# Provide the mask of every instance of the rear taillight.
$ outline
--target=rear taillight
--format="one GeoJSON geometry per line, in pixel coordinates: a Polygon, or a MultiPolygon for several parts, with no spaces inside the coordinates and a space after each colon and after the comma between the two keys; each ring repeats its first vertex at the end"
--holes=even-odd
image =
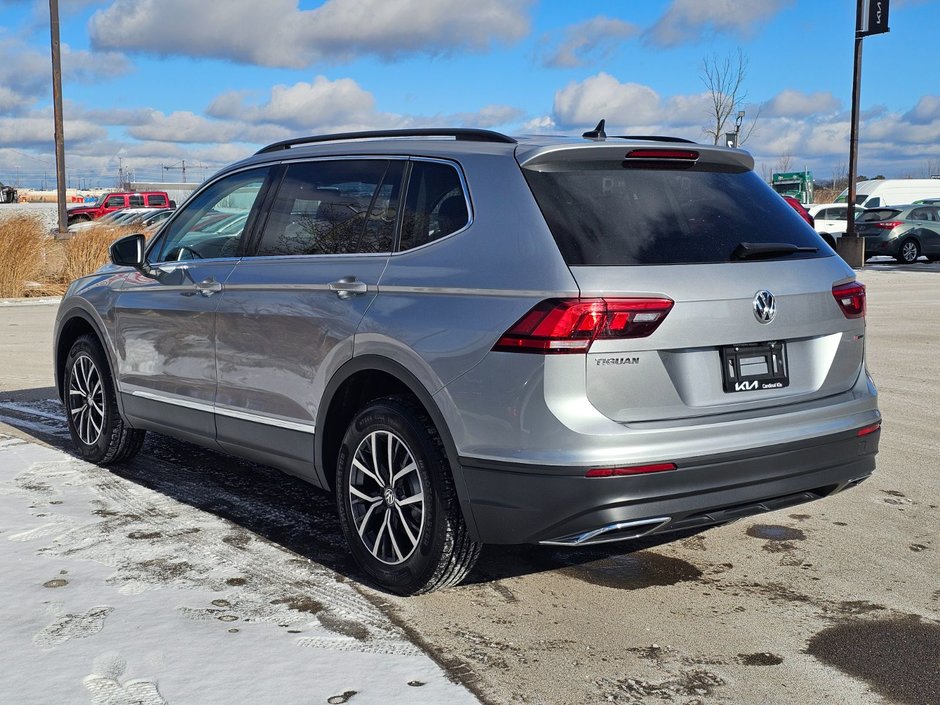
{"type": "Polygon", "coordinates": [[[903,221],[898,221],[895,220],[891,221],[881,221],[873,223],[875,227],[880,229],[891,230],[895,228],[904,224],[903,221]]]}
{"type": "Polygon", "coordinates": [[[836,301],[847,318],[860,318],[865,316],[866,308],[866,293],[865,286],[857,281],[851,283],[833,287],[832,293],[836,301]]]}
{"type": "Polygon", "coordinates": [[[666,298],[598,298],[594,299],[552,299],[543,301],[536,305],[500,337],[493,349],[502,352],[522,352],[548,354],[585,353],[596,339],[617,339],[646,337],[656,330],[673,306],[673,301],[666,298]]]}
{"type": "Polygon", "coordinates": [[[880,422],[858,429],[857,434],[856,432],[857,437],[863,437],[879,431],[881,427],[881,423],[880,422]]]}

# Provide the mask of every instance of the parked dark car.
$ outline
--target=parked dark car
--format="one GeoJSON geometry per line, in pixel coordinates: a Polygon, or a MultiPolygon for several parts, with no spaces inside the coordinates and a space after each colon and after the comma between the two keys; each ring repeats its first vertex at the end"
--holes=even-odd
{"type": "Polygon", "coordinates": [[[885,255],[893,257],[900,262],[910,264],[915,262],[922,254],[932,261],[940,259],[940,206],[930,205],[908,205],[888,208],[869,209],[857,218],[856,229],[858,236],[865,238],[865,258],[885,255]]]}

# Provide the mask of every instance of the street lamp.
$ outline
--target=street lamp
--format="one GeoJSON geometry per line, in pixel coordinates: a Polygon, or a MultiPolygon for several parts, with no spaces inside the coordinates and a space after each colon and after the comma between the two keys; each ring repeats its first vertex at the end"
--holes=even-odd
{"type": "Polygon", "coordinates": [[[735,121],[735,147],[739,146],[739,137],[740,129],[744,119],[745,115],[745,111],[741,110],[742,111],[738,111],[735,121]]]}

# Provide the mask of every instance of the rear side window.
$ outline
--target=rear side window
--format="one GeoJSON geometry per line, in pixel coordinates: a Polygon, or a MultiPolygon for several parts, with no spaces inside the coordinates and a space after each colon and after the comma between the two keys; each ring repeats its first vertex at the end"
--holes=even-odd
{"type": "Polygon", "coordinates": [[[155,194],[148,197],[149,205],[152,207],[167,207],[167,200],[165,196],[155,194]]]}
{"type": "Polygon", "coordinates": [[[465,227],[469,222],[469,212],[466,198],[460,177],[455,167],[449,164],[437,162],[414,161],[408,187],[399,250],[406,250],[418,247],[451,234],[465,227]]]}
{"type": "Polygon", "coordinates": [[[391,252],[399,195],[405,162],[401,160],[329,160],[289,165],[268,219],[257,254],[263,256],[314,255],[391,252]]]}
{"type": "MultiPolygon", "coordinates": [[[[642,265],[732,262],[732,254],[741,243],[785,243],[803,247],[820,247],[819,237],[793,209],[752,171],[714,171],[702,165],[680,170],[628,169],[606,163],[570,169],[568,164],[540,165],[539,170],[524,169],[525,176],[562,254],[569,265],[642,265]]],[[[820,251],[790,254],[788,260],[824,256],[820,251]]]]}
{"type": "Polygon", "coordinates": [[[143,195],[139,194],[133,194],[128,197],[128,202],[130,207],[144,207],[144,199],[143,195]]]}

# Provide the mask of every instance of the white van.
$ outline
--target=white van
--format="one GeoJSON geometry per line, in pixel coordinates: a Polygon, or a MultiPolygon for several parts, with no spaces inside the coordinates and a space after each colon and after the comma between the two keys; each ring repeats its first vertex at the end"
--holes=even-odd
{"type": "MultiPolygon", "coordinates": [[[[936,197],[940,197],[940,177],[929,179],[884,179],[859,182],[856,187],[856,203],[867,208],[910,204],[921,199],[936,197]]],[[[847,188],[835,199],[835,203],[846,203],[848,194],[847,188]]]]}

